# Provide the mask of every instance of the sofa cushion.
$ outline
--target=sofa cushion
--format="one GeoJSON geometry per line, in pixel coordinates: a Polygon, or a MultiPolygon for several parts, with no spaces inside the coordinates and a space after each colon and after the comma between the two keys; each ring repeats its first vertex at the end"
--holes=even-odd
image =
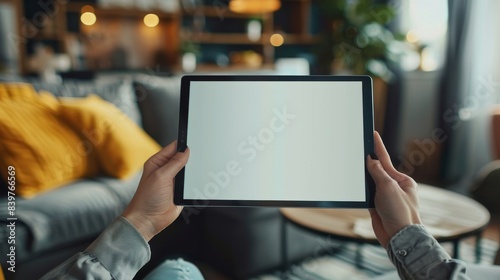
{"type": "Polygon", "coordinates": [[[161,149],[157,143],[139,127],[118,109],[108,102],[95,95],[90,95],[85,98],[62,98],[58,111],[60,118],[65,120],[75,131],[81,132],[83,136],[88,142],[90,148],[95,150],[99,165],[101,166],[107,175],[119,178],[126,178],[132,175],[140,169],[148,158],[161,149]]]}
{"type": "MultiPolygon", "coordinates": [[[[132,197],[138,185],[141,171],[130,179],[125,181],[106,177],[96,177],[91,180],[80,180],[57,190],[48,192],[29,200],[17,200],[16,215],[18,219],[16,230],[16,257],[19,262],[23,262],[31,256],[57,247],[68,246],[89,238],[95,237],[121,213],[132,197]]],[[[3,241],[8,236],[7,221],[7,207],[0,207],[0,236],[3,241]]],[[[0,251],[5,252],[9,245],[5,242],[0,242],[0,251]]],[[[5,206],[6,199],[2,198],[1,206],[5,206]]]]}
{"type": "Polygon", "coordinates": [[[179,114],[180,90],[180,77],[165,78],[153,76],[141,75],[134,78],[134,86],[136,94],[137,102],[141,112],[143,128],[150,135],[161,145],[165,146],[177,139],[177,135],[179,114]]]}
{"type": "MultiPolygon", "coordinates": [[[[0,84],[0,155],[0,168],[5,171],[9,165],[15,168],[16,193],[24,197],[31,197],[42,191],[50,190],[70,181],[83,177],[97,175],[98,171],[90,154],[80,153],[81,141],[77,133],[58,119],[53,107],[54,102],[58,103],[53,97],[44,95],[37,95],[33,88],[28,84],[6,83],[8,84],[0,84]]],[[[7,181],[7,173],[1,172],[3,180],[7,181]]]]}
{"type": "Polygon", "coordinates": [[[203,211],[208,215],[223,217],[226,219],[232,220],[237,223],[253,222],[271,217],[275,217],[279,212],[278,208],[272,207],[208,207],[203,211]]]}
{"type": "Polygon", "coordinates": [[[125,79],[126,80],[103,81],[91,81],[69,80],[65,80],[63,84],[57,84],[45,83],[37,81],[29,81],[37,91],[47,91],[58,97],[85,97],[90,94],[94,94],[99,96],[116,106],[138,125],[141,125],[141,116],[137,104],[134,91],[131,80],[125,79]]]}
{"type": "Polygon", "coordinates": [[[91,81],[85,81],[74,79],[65,79],[62,84],[58,84],[42,82],[38,79],[14,75],[0,74],[0,82],[19,83],[29,83],[33,85],[36,91],[47,91],[58,97],[84,97],[92,93],[97,95],[114,104],[136,123],[141,126],[141,114],[137,105],[135,94],[131,79],[121,76],[114,79],[102,79],[91,81]]]}
{"type": "Polygon", "coordinates": [[[284,223],[278,208],[261,208],[249,207],[231,208],[207,207],[203,212],[203,230],[202,239],[204,261],[231,279],[248,279],[264,272],[280,268],[284,260],[282,255],[283,235],[286,234],[287,245],[287,260],[292,263],[318,252],[325,248],[324,240],[315,235],[307,232],[289,223],[284,223]],[[283,231],[285,225],[287,231],[283,231]]]}

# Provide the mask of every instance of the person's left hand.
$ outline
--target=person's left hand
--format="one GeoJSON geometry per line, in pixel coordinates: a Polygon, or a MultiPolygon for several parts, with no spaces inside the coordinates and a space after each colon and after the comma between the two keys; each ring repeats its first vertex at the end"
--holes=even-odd
{"type": "Polygon", "coordinates": [[[372,220],[372,227],[377,238],[383,247],[387,248],[391,238],[400,230],[406,226],[414,224],[421,224],[418,207],[417,183],[410,177],[400,172],[395,169],[379,134],[374,132],[375,152],[379,160],[367,158],[367,168],[375,182],[376,186],[375,199],[375,208],[369,209],[372,220]]]}
{"type": "Polygon", "coordinates": [[[176,206],[173,201],[173,197],[174,179],[177,173],[184,167],[188,160],[189,156],[189,151],[188,147],[184,152],[176,152],[177,145],[175,141],[154,155],[145,162],[143,174],[136,192],[131,201],[122,214],[128,221],[132,223],[147,241],[149,240],[168,226],[178,217],[183,208],[182,206],[176,206]]]}

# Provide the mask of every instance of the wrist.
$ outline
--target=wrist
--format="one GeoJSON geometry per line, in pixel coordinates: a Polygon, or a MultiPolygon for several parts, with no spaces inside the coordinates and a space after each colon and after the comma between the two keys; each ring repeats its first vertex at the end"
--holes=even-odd
{"type": "Polygon", "coordinates": [[[122,216],[130,222],[143,237],[148,243],[156,234],[156,229],[152,222],[149,220],[145,218],[140,215],[135,214],[132,212],[125,210],[122,215],[122,216]]]}
{"type": "Polygon", "coordinates": [[[422,222],[418,213],[417,211],[417,213],[413,215],[408,219],[406,219],[403,223],[403,219],[398,220],[397,222],[389,223],[386,229],[390,237],[392,237],[402,230],[410,226],[415,225],[422,225],[422,222]]]}

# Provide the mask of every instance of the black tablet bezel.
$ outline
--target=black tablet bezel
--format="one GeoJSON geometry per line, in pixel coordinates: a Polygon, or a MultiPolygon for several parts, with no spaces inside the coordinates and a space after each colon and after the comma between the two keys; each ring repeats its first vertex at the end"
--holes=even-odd
{"type": "Polygon", "coordinates": [[[257,206],[280,207],[310,207],[333,208],[374,208],[375,185],[366,168],[366,159],[368,155],[374,152],[373,131],[374,133],[373,109],[372,79],[368,76],[296,76],[270,75],[187,75],[181,78],[181,86],[178,137],[178,150],[183,150],[188,146],[187,135],[190,82],[195,81],[253,81],[257,82],[276,81],[298,82],[305,81],[316,81],[320,82],[327,81],[355,81],[362,82],[362,87],[364,139],[365,182],[366,200],[362,202],[356,201],[289,201],[267,200],[224,200],[202,199],[184,199],[184,185],[185,167],[180,171],[175,178],[174,201],[175,205],[193,206],[202,208],[210,206],[257,206]]]}

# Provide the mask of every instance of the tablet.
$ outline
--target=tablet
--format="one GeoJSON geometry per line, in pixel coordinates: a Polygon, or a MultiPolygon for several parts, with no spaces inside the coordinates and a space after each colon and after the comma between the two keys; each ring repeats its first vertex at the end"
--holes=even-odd
{"type": "Polygon", "coordinates": [[[179,150],[190,147],[190,157],[188,162],[175,178],[174,202],[178,205],[205,207],[210,206],[265,206],[288,207],[349,207],[364,208],[373,207],[374,184],[366,168],[366,156],[374,151],[373,138],[372,79],[367,76],[236,76],[195,75],[183,77],[181,83],[180,111],[178,139],[179,150]]]}

